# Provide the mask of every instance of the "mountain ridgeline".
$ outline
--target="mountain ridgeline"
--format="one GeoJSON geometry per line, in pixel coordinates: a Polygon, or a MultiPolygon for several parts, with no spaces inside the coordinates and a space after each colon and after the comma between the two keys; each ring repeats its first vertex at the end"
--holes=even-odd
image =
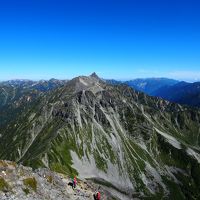
{"type": "MultiPolygon", "coordinates": [[[[25,94],[15,101],[10,101],[4,109],[8,108],[13,115],[0,126],[0,159],[12,160],[35,168],[42,167],[47,167],[54,171],[66,174],[76,174],[80,178],[87,178],[107,188],[121,199],[132,199],[136,198],[143,199],[200,199],[200,174],[200,131],[199,127],[200,121],[200,110],[182,106],[156,97],[150,97],[125,85],[111,85],[101,80],[95,73],[90,76],[83,76],[77,77],[51,90],[38,92],[31,101],[26,100],[22,102],[18,100],[25,94]]],[[[0,121],[7,117],[5,112],[0,115],[0,121]]],[[[5,99],[1,98],[0,105],[5,99]]]]}

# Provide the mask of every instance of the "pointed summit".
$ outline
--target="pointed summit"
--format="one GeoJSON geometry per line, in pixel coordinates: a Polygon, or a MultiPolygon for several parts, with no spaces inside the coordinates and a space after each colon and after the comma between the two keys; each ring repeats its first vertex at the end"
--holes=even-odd
{"type": "Polygon", "coordinates": [[[97,73],[92,73],[91,75],[87,76],[79,76],[74,78],[67,83],[66,86],[70,86],[69,85],[73,88],[75,92],[78,92],[84,90],[89,90],[93,92],[94,93],[98,92],[99,91],[103,90],[103,88],[104,88],[106,84],[95,74],[97,73]]]}
{"type": "Polygon", "coordinates": [[[96,73],[94,72],[89,76],[97,79],[100,79],[96,73]]]}

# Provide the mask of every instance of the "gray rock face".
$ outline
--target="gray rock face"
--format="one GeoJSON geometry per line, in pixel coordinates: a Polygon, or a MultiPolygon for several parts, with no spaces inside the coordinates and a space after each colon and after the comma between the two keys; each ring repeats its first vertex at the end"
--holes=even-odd
{"type": "Polygon", "coordinates": [[[90,179],[109,189],[110,192],[121,199],[142,198],[173,198],[176,193],[176,199],[198,198],[200,181],[198,174],[200,173],[200,147],[199,149],[200,142],[199,135],[200,111],[168,102],[158,98],[150,97],[142,93],[136,91],[124,85],[111,86],[105,83],[95,75],[87,77],[81,76],[73,79],[64,86],[45,94],[33,101],[33,105],[27,107],[21,115],[16,117],[1,130],[0,151],[0,158],[5,159],[14,160],[36,168],[41,167],[47,167],[55,171],[66,174],[76,174],[81,178],[85,178],[90,179]]]}

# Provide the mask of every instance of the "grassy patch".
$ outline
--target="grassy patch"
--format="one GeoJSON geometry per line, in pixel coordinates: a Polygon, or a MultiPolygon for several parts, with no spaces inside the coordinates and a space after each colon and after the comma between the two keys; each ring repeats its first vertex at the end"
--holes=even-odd
{"type": "Polygon", "coordinates": [[[52,183],[53,181],[53,177],[52,176],[48,176],[46,177],[47,181],[47,182],[52,183]]]}
{"type": "Polygon", "coordinates": [[[105,172],[106,172],[107,168],[108,168],[106,160],[102,157],[100,156],[98,151],[96,150],[94,150],[94,157],[97,168],[105,172]]]}
{"type": "Polygon", "coordinates": [[[77,177],[78,173],[78,172],[70,166],[63,165],[59,163],[52,163],[50,166],[51,170],[53,170],[53,171],[67,175],[75,176],[76,175],[77,177]]]}
{"type": "Polygon", "coordinates": [[[9,186],[8,184],[3,177],[0,177],[0,191],[8,190],[9,186]]]}
{"type": "Polygon", "coordinates": [[[163,177],[164,182],[166,183],[170,191],[169,197],[172,199],[181,200],[185,199],[185,197],[180,189],[179,185],[176,183],[167,179],[166,177],[163,177]]]}
{"type": "Polygon", "coordinates": [[[36,192],[37,188],[37,182],[35,178],[36,177],[30,177],[23,180],[24,185],[29,187],[36,192]]]}
{"type": "Polygon", "coordinates": [[[28,188],[24,188],[22,189],[27,196],[30,192],[28,188]]]}

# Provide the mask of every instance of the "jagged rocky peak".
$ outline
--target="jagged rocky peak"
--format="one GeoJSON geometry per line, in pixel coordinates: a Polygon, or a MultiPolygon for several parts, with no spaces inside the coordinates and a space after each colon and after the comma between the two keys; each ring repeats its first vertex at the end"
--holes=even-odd
{"type": "Polygon", "coordinates": [[[89,76],[100,80],[101,80],[98,75],[94,72],[89,76]]]}
{"type": "Polygon", "coordinates": [[[75,92],[78,92],[84,90],[89,90],[93,92],[93,93],[97,93],[96,92],[104,90],[104,88],[106,84],[102,81],[101,80],[96,74],[97,73],[94,73],[89,76],[80,76],[76,77],[70,81],[69,81],[67,85],[69,85],[73,87],[75,92]]]}

